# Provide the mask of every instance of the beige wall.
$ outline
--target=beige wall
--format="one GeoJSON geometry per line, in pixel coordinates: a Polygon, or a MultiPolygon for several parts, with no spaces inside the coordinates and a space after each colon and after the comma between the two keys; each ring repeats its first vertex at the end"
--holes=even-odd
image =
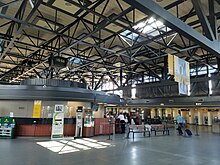
{"type": "Polygon", "coordinates": [[[82,106],[89,109],[90,107],[91,109],[91,103],[89,102],[68,102],[67,105],[69,108],[69,115],[72,116],[76,116],[76,111],[78,106],[82,106]]]}
{"type": "Polygon", "coordinates": [[[54,111],[55,105],[64,105],[65,118],[66,117],[68,117],[68,108],[66,107],[67,105],[67,101],[42,101],[41,108],[41,117],[44,118],[52,118],[52,115],[54,111]]]}
{"type": "Polygon", "coordinates": [[[0,101],[0,116],[9,116],[11,111],[12,113],[13,111],[14,117],[32,117],[33,113],[33,109],[34,101],[0,101]]]}
{"type": "Polygon", "coordinates": [[[99,105],[98,111],[95,111],[93,112],[94,118],[103,118],[104,116],[104,105],[99,105]]]}
{"type": "MultiPolygon", "coordinates": [[[[9,116],[11,111],[12,113],[13,111],[14,117],[32,117],[33,113],[34,101],[0,101],[0,116],[9,116]]],[[[87,108],[89,107],[90,109],[91,104],[88,102],[76,102],[58,101],[42,101],[41,108],[41,117],[48,118],[52,117],[52,113],[53,115],[55,105],[58,104],[64,105],[65,115],[65,117],[75,116],[77,107],[79,106],[83,106],[87,108]]],[[[99,112],[97,113],[101,113],[101,109],[99,107],[99,112]]]]}
{"type": "Polygon", "coordinates": [[[172,113],[171,108],[166,108],[165,112],[166,110],[165,114],[166,112],[166,117],[168,117],[168,115],[172,116],[171,113],[171,111],[172,113]]]}

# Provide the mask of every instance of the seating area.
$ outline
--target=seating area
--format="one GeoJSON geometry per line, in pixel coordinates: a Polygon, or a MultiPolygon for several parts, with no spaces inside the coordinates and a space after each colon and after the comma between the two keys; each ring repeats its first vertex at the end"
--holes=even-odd
{"type": "Polygon", "coordinates": [[[144,138],[147,131],[149,138],[151,134],[150,130],[146,129],[147,128],[143,125],[129,125],[129,130],[127,134],[127,138],[129,138],[129,134],[132,133],[133,133],[133,140],[134,138],[134,134],[137,133],[143,133],[144,136],[144,138]]]}
{"type": "Polygon", "coordinates": [[[169,129],[163,124],[152,124],[151,127],[151,132],[154,132],[155,136],[157,135],[157,132],[162,132],[164,136],[165,134],[168,135],[169,135],[169,129]]]}
{"type": "Polygon", "coordinates": [[[161,124],[154,124],[148,125],[149,124],[145,125],[129,125],[129,129],[127,135],[127,137],[128,139],[131,132],[133,135],[133,140],[134,138],[134,134],[137,133],[143,133],[144,138],[147,132],[148,134],[149,138],[150,137],[152,132],[154,132],[154,134],[156,137],[158,132],[162,132],[164,136],[165,135],[169,135],[169,131],[168,127],[165,126],[167,125],[161,124]]]}

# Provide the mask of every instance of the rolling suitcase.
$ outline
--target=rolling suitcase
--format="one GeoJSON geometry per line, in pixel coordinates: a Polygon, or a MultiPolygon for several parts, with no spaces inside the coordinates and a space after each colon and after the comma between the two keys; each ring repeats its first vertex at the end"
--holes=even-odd
{"type": "Polygon", "coordinates": [[[178,134],[181,135],[183,134],[183,132],[180,126],[177,126],[179,127],[175,130],[178,130],[178,134]]]}
{"type": "Polygon", "coordinates": [[[192,132],[188,129],[185,130],[185,131],[188,136],[192,136],[192,132]]]}

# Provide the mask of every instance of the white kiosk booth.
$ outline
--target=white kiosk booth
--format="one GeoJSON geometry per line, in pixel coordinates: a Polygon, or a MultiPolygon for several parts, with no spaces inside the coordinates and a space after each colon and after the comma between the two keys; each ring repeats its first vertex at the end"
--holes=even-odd
{"type": "Polygon", "coordinates": [[[52,140],[57,139],[62,139],[64,135],[63,136],[64,130],[64,105],[55,105],[55,107],[53,115],[52,127],[51,138],[52,140]]]}
{"type": "Polygon", "coordinates": [[[78,106],[76,113],[76,126],[75,133],[75,137],[82,137],[83,127],[83,107],[82,106],[78,106]]]}

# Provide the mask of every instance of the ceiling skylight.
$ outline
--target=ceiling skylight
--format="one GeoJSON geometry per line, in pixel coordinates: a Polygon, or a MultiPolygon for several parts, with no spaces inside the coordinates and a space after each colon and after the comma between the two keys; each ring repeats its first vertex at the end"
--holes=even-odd
{"type": "MultiPolygon", "coordinates": [[[[139,31],[140,32],[145,33],[149,33],[155,30],[161,29],[160,30],[166,26],[163,24],[164,23],[160,21],[155,19],[155,18],[152,17],[150,18],[145,21],[141,22],[134,26],[133,27],[134,29],[139,31]]],[[[167,31],[169,31],[172,29],[168,28],[167,27],[167,31]]]]}
{"type": "Polygon", "coordinates": [[[147,19],[144,21],[140,22],[136,25],[132,26],[134,27],[132,28],[138,32],[133,32],[129,30],[124,30],[126,31],[121,32],[119,36],[130,46],[134,44],[134,42],[140,42],[145,40],[145,38],[138,33],[146,34],[150,37],[153,37],[158,36],[166,32],[172,31],[171,30],[171,29],[163,24],[164,23],[160,21],[155,19],[156,18],[150,17],[152,18],[147,19]]]}

